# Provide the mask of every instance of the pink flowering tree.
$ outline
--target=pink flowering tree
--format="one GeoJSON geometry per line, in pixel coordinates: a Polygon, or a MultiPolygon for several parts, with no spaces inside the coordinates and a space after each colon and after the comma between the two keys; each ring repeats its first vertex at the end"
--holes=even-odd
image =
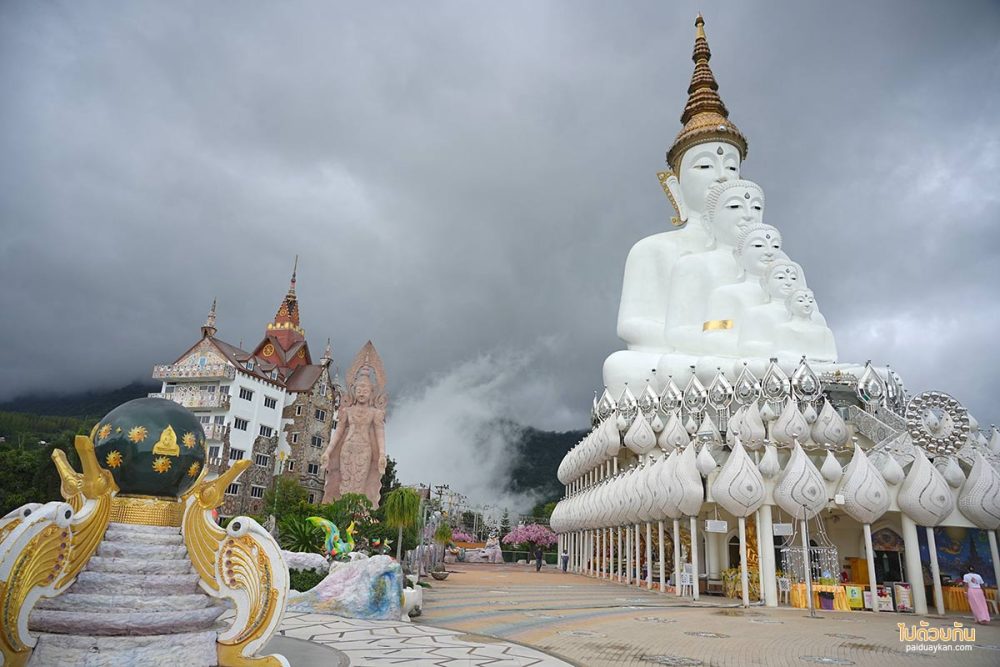
{"type": "Polygon", "coordinates": [[[475,538],[467,533],[460,530],[455,530],[452,534],[452,542],[476,542],[475,538]]]}
{"type": "Polygon", "coordinates": [[[509,545],[518,545],[528,551],[532,551],[535,546],[548,547],[557,543],[558,539],[556,534],[546,526],[535,524],[523,524],[516,527],[502,538],[503,543],[509,545]]]}

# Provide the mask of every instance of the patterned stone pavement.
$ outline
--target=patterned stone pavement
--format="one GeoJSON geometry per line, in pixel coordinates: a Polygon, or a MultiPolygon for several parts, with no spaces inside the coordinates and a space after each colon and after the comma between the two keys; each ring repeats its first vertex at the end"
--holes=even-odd
{"type": "Polygon", "coordinates": [[[882,667],[910,665],[1000,665],[1000,620],[989,626],[975,626],[969,616],[919,617],[909,614],[858,612],[817,612],[821,618],[810,619],[804,609],[739,609],[731,599],[703,597],[700,603],[600,580],[548,570],[536,574],[532,566],[456,564],[448,567],[455,572],[444,582],[436,582],[424,594],[424,614],[417,622],[519,642],[578,665],[769,665],[875,665],[882,667]],[[930,654],[900,642],[897,623],[915,624],[923,619],[933,627],[949,627],[956,621],[976,629],[976,643],[930,654]]]}
{"type": "MultiPolygon", "coordinates": [[[[399,621],[368,621],[297,612],[287,612],[278,633],[280,637],[298,639],[330,647],[346,655],[350,667],[378,667],[392,665],[407,665],[455,667],[564,667],[567,663],[551,658],[536,650],[493,638],[471,636],[461,631],[399,621]]],[[[310,667],[317,664],[337,665],[336,656],[320,663],[303,651],[298,663],[293,655],[288,655],[293,667],[310,667]]],[[[286,645],[278,641],[270,650],[282,650],[286,645]]]]}

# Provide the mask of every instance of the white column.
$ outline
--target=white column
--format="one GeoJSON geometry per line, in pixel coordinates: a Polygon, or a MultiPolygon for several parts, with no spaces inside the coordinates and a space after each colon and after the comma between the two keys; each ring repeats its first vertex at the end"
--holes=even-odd
{"type": "Polygon", "coordinates": [[[708,578],[710,580],[718,580],[721,578],[720,557],[720,533],[706,533],[706,555],[708,578]]]}
{"type": "Polygon", "coordinates": [[[992,562],[997,583],[1000,584],[1000,552],[998,552],[998,547],[996,530],[986,530],[989,542],[992,562]]]}
{"type": "Polygon", "coordinates": [[[877,606],[875,603],[875,596],[877,589],[877,581],[874,563],[874,553],[872,540],[871,525],[866,523],[863,526],[866,554],[866,560],[868,572],[869,586],[872,594],[873,606],[873,612],[877,612],[877,606]]]}
{"type": "Polygon", "coordinates": [[[658,521],[658,548],[659,568],[660,590],[661,592],[665,592],[666,581],[665,570],[665,555],[664,532],[664,521],[658,521]]]}
{"type": "Polygon", "coordinates": [[[804,551],[803,565],[804,569],[804,578],[806,587],[807,607],[810,611],[810,615],[813,615],[814,606],[812,591],[811,568],[811,554],[808,533],[808,520],[806,517],[805,507],[803,507],[803,518],[801,521],[802,539],[802,543],[804,551]]]}
{"type": "Polygon", "coordinates": [[[641,570],[642,563],[641,556],[641,541],[640,524],[636,523],[634,528],[635,540],[635,582],[636,587],[641,587],[642,583],[641,570]]]}
{"type": "MultiPolygon", "coordinates": [[[[759,508],[755,513],[755,519],[757,539],[758,567],[758,581],[760,600],[763,601],[765,593],[764,571],[763,564],[761,560],[761,555],[765,544],[761,530],[761,517],[759,508]]],[[[773,537],[769,547],[773,554],[773,537]]]]}
{"type": "Polygon", "coordinates": [[[616,530],[618,534],[618,547],[615,551],[615,571],[617,574],[618,583],[621,583],[622,579],[622,527],[618,526],[616,530]]]}
{"type": "Polygon", "coordinates": [[[679,519],[675,518],[673,521],[673,537],[674,559],[674,571],[673,576],[675,588],[675,595],[680,596],[681,587],[680,586],[681,558],[681,549],[680,538],[679,519]]]}
{"type": "Polygon", "coordinates": [[[647,589],[651,589],[653,580],[653,570],[652,566],[653,562],[652,557],[652,524],[648,522],[646,524],[646,565],[647,575],[646,579],[647,589]]]}
{"type": "Polygon", "coordinates": [[[930,558],[932,580],[936,611],[939,616],[944,614],[943,592],[941,582],[936,542],[932,527],[928,526],[926,530],[927,539],[930,558]]]}
{"type": "Polygon", "coordinates": [[[631,583],[632,564],[633,553],[632,542],[632,529],[630,525],[625,527],[626,535],[626,561],[625,584],[628,585],[631,583]]]}
{"type": "Polygon", "coordinates": [[[691,555],[693,584],[692,588],[693,594],[693,600],[697,601],[699,598],[699,578],[698,549],[697,524],[697,517],[692,516],[690,519],[691,545],[691,555]]]}
{"type": "Polygon", "coordinates": [[[741,589],[743,607],[749,607],[748,575],[747,560],[746,529],[746,518],[741,515],[738,519],[740,546],[741,589]]]}
{"type": "Polygon", "coordinates": [[[606,532],[603,527],[599,529],[599,538],[600,542],[599,546],[600,550],[600,578],[604,578],[606,575],[606,569],[607,547],[606,532]]]}
{"type": "Polygon", "coordinates": [[[773,532],[772,513],[771,506],[765,504],[760,509],[760,519],[758,527],[758,534],[763,545],[759,550],[759,563],[763,576],[763,583],[762,594],[764,598],[765,606],[776,607],[778,603],[773,532]]]}
{"type": "Polygon", "coordinates": [[[928,611],[924,586],[916,524],[904,513],[900,513],[904,545],[904,562],[907,580],[911,586],[915,614],[926,615],[928,611]]]}

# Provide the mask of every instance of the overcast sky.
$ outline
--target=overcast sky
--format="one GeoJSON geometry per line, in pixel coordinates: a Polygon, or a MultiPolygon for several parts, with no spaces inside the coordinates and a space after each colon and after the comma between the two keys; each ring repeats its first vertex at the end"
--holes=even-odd
{"type": "Polygon", "coordinates": [[[998,3],[886,2],[530,2],[273,3],[4,2],[0,9],[0,400],[35,390],[80,390],[148,378],[152,364],[171,361],[196,339],[212,298],[217,296],[219,336],[233,343],[258,341],[286,290],[294,256],[298,254],[301,319],[317,358],[328,336],[341,369],[370,337],[384,358],[394,397],[422,399],[430,412],[442,403],[441,389],[473,390],[444,378],[514,359],[519,372],[491,388],[495,410],[542,428],[583,428],[605,356],[619,348],[615,327],[625,255],[635,241],[669,227],[671,210],[656,181],[686,98],[696,13],[703,10],[720,93],[751,146],[742,173],[767,191],[766,221],[782,229],[787,253],[802,264],[845,360],[891,362],[913,391],[940,389],[957,397],[984,423],[1000,420],[998,251],[1000,246],[1000,12],[998,3]]]}

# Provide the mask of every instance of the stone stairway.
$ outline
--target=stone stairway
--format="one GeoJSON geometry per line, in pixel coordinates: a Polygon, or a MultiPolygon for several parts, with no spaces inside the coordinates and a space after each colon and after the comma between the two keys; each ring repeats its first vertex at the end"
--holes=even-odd
{"type": "Polygon", "coordinates": [[[183,665],[187,667],[210,667],[216,664],[217,619],[228,607],[200,590],[198,576],[190,563],[179,528],[111,523],[96,553],[74,583],[59,597],[39,601],[29,619],[29,630],[39,638],[29,665],[79,665],[90,667],[141,665],[183,665]]]}

